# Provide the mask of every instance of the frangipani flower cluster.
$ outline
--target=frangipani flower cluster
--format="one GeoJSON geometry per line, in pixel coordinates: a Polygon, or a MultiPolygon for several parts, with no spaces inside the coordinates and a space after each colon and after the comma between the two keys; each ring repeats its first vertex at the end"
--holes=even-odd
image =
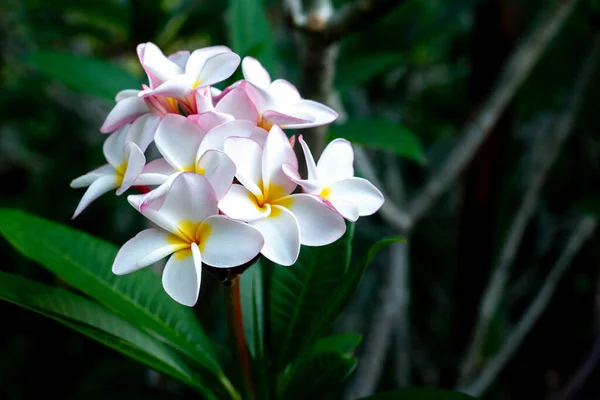
{"type": "Polygon", "coordinates": [[[114,189],[118,196],[133,187],[138,192],[128,196],[129,204],[159,227],[143,231],[123,245],[116,257],[112,269],[115,274],[128,274],[168,257],[162,277],[164,289],[177,302],[190,306],[196,303],[200,289],[202,264],[220,268],[231,268],[250,262],[260,254],[278,264],[289,266],[296,262],[301,246],[323,246],[338,240],[346,230],[344,219],[352,221],[377,211],[383,203],[383,196],[369,181],[354,177],[352,146],[342,138],[330,142],[316,164],[302,135],[298,138],[306,160],[308,175],[304,180],[298,172],[298,161],[293,148],[295,137],[288,138],[282,129],[298,129],[328,124],[337,119],[337,113],[325,105],[303,98],[291,83],[280,79],[274,81],[257,60],[247,56],[241,63],[244,78],[221,91],[212,86],[230,77],[240,64],[240,57],[225,46],[208,47],[191,52],[181,51],[167,57],[152,42],[138,45],[137,53],[149,81],[141,90],[127,89],[117,94],[116,103],[100,130],[108,135],[103,149],[107,164],[74,180],[70,185],[75,188],[88,187],[74,213],[73,219],[99,196],[114,189]],[[161,157],[151,161],[146,160],[145,152],[153,142],[161,157]]]}

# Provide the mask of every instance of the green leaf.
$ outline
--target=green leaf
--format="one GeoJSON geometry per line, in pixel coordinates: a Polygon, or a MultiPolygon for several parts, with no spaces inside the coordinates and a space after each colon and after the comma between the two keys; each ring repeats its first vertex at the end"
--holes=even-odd
{"type": "Polygon", "coordinates": [[[149,269],[144,269],[125,276],[116,276],[111,271],[112,264],[118,248],[109,243],[68,227],[17,210],[7,209],[0,209],[0,233],[20,252],[28,258],[39,263],[70,284],[119,314],[135,325],[151,331],[162,337],[169,343],[218,376],[221,380],[225,379],[221,368],[216,359],[212,345],[206,337],[192,310],[175,302],[164,292],[159,277],[149,269]]]}
{"type": "Polygon", "coordinates": [[[375,53],[373,54],[365,54],[352,59],[340,62],[336,75],[335,86],[338,90],[343,91],[362,85],[370,80],[374,77],[384,72],[392,67],[398,66],[405,58],[397,53],[375,53]]]}
{"type": "Polygon", "coordinates": [[[244,329],[250,354],[256,359],[260,359],[264,358],[264,348],[263,344],[264,332],[264,318],[263,311],[264,307],[263,300],[262,269],[260,263],[257,263],[243,273],[240,280],[241,304],[243,319],[244,329]]]}
{"type": "Polygon", "coordinates": [[[185,383],[203,391],[207,391],[193,375],[184,362],[165,345],[153,337],[104,307],[79,295],[57,288],[30,280],[23,277],[0,271],[0,299],[10,302],[53,319],[121,353],[185,383]]]}
{"type": "Polygon", "coordinates": [[[308,359],[304,359],[292,365],[285,378],[283,395],[278,398],[289,400],[297,399],[302,400],[312,398],[323,398],[323,395],[342,385],[354,370],[357,363],[354,356],[332,352],[326,352],[317,355],[308,359]]]}
{"type": "Polygon", "coordinates": [[[351,243],[354,225],[350,223],[348,231],[343,237],[334,243],[327,246],[317,247],[302,247],[298,260],[293,266],[287,267],[276,265],[271,265],[269,280],[269,315],[271,354],[279,368],[294,359],[296,355],[309,346],[327,330],[331,321],[319,320],[324,308],[330,307],[330,301],[343,281],[350,263],[351,243]]]}
{"type": "Polygon", "coordinates": [[[126,89],[136,89],[141,87],[141,81],[133,77],[126,71],[108,62],[70,53],[66,53],[46,51],[40,51],[26,55],[24,61],[52,79],[60,82],[78,91],[107,101],[112,103],[116,94],[120,91],[126,89]]]}
{"type": "Polygon", "coordinates": [[[399,389],[362,398],[359,400],[473,400],[475,398],[465,394],[457,392],[446,390],[426,388],[408,388],[404,389],[399,389]]]}
{"type": "Polygon", "coordinates": [[[311,354],[315,355],[320,353],[333,352],[347,355],[353,353],[356,348],[362,340],[362,335],[358,334],[336,334],[318,340],[314,345],[311,351],[311,354]]]}
{"type": "Polygon", "coordinates": [[[250,55],[258,59],[266,69],[272,73],[275,65],[275,47],[273,35],[267,17],[264,12],[265,8],[261,0],[229,0],[229,16],[228,23],[229,37],[233,51],[237,53],[242,57],[250,55]]]}
{"type": "Polygon", "coordinates": [[[340,125],[332,125],[330,128],[329,141],[338,138],[344,138],[356,144],[364,145],[366,147],[393,152],[397,154],[421,163],[425,162],[425,156],[421,143],[414,133],[401,124],[381,119],[373,118],[366,119],[352,119],[340,125]]]}

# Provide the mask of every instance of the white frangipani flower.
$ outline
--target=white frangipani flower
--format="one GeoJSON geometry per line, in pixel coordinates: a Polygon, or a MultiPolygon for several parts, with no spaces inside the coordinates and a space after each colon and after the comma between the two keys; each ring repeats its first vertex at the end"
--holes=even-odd
{"type": "Polygon", "coordinates": [[[76,218],[89,204],[103,194],[116,188],[118,196],[131,187],[142,171],[146,161],[144,153],[148,146],[152,141],[152,136],[159,121],[159,117],[148,115],[138,119],[133,124],[123,127],[109,136],[104,143],[103,148],[104,155],[108,163],[72,181],[70,185],[73,188],[79,188],[88,187],[81,200],[72,218],[76,218]]]}
{"type": "Polygon", "coordinates": [[[371,182],[362,178],[354,177],[354,170],[353,166],[354,156],[351,143],[344,139],[334,139],[325,149],[316,165],[314,159],[306,143],[300,134],[299,140],[305,156],[308,170],[308,180],[303,180],[298,173],[297,168],[294,164],[290,163],[283,166],[283,170],[288,177],[302,187],[305,193],[318,196],[324,199],[345,218],[351,221],[356,221],[359,216],[373,215],[383,205],[384,199],[383,195],[371,182]]]}
{"type": "Polygon", "coordinates": [[[276,125],[284,129],[289,128],[296,129],[313,127],[330,123],[336,119],[338,115],[334,110],[320,103],[310,100],[303,99],[296,88],[290,82],[280,79],[272,81],[269,74],[256,59],[246,56],[242,62],[242,68],[245,80],[234,85],[229,89],[225,91],[215,107],[219,111],[233,115],[237,119],[246,119],[251,121],[261,128],[264,137],[271,127],[276,125]]]}
{"type": "Polygon", "coordinates": [[[127,198],[142,214],[161,228],[144,230],[124,244],[116,256],[112,268],[113,273],[120,275],[130,273],[154,263],[170,255],[162,275],[162,281],[165,291],[176,301],[187,306],[192,306],[197,302],[201,281],[202,263],[219,268],[228,268],[238,266],[250,261],[258,254],[263,245],[264,241],[259,231],[248,225],[218,214],[217,200],[211,185],[203,176],[193,173],[182,173],[175,178],[166,192],[151,192],[145,195],[132,195],[127,198]],[[145,207],[144,202],[154,202],[157,196],[162,196],[159,207],[145,207]]]}
{"type": "MultiPolygon", "coordinates": [[[[148,163],[135,183],[139,185],[155,185],[164,183],[175,178],[175,175],[184,172],[194,172],[206,177],[215,191],[218,200],[224,197],[232,184],[236,169],[228,155],[223,152],[224,141],[230,137],[249,137],[253,129],[253,125],[247,121],[230,121],[217,125],[206,133],[198,123],[179,115],[169,114],[162,120],[157,129],[155,137],[155,144],[163,157],[148,163]]],[[[210,119],[214,118],[210,114],[206,114],[210,119]]]]}
{"type": "Polygon", "coordinates": [[[283,173],[282,166],[287,163],[297,169],[297,159],[287,137],[279,127],[273,125],[266,139],[264,149],[256,141],[246,138],[230,138],[225,141],[224,151],[231,157],[237,168],[236,177],[241,184],[234,184],[226,195],[219,203],[219,207],[224,214],[234,219],[245,221],[262,233],[265,243],[261,251],[264,256],[281,265],[292,265],[297,259],[301,244],[312,246],[322,246],[333,242],[344,234],[346,227],[342,217],[326,205],[322,199],[306,194],[291,194],[297,185],[283,173]]]}

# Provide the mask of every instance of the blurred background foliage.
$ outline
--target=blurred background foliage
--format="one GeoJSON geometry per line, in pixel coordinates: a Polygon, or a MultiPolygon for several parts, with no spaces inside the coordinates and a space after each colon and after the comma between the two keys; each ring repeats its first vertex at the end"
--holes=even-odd
{"type": "MultiPolygon", "coordinates": [[[[274,76],[299,84],[298,50],[280,2],[273,0],[87,0],[3,0],[0,11],[0,205],[20,208],[121,244],[140,230],[145,222],[123,199],[106,194],[76,220],[68,222],[83,192],[68,188],[71,180],[103,163],[101,146],[105,137],[98,132],[118,90],[139,87],[144,77],[135,52],[136,44],[152,40],[167,53],[225,43],[243,55],[257,56],[274,76]]],[[[381,20],[341,42],[332,105],[341,113],[340,123],[330,128],[330,137],[343,136],[368,147],[381,177],[390,169],[401,169],[407,193],[413,193],[447,156],[460,135],[461,129],[490,91],[503,62],[521,35],[533,26],[547,2],[539,0],[417,0],[405,2],[381,20]]],[[[542,144],[591,45],[597,4],[581,1],[460,180],[442,197],[411,237],[412,382],[418,385],[452,387],[471,332],[481,293],[487,282],[499,246],[530,178],[530,170],[544,150],[542,144]]],[[[0,308],[4,320],[0,334],[0,399],[33,399],[41,389],[48,398],[101,398],[107,387],[142,398],[151,396],[132,388],[159,388],[183,397],[182,388],[52,321],[2,302],[0,308]]],[[[495,320],[488,345],[490,356],[534,294],[566,242],[574,218],[581,211],[600,213],[600,75],[596,73],[586,91],[570,138],[562,148],[519,251],[508,296],[495,320]]],[[[598,281],[599,243],[596,236],[578,255],[549,306],[516,355],[484,398],[494,399],[548,399],[562,388],[593,350],[600,313],[598,281]]],[[[368,271],[352,304],[336,326],[337,331],[367,332],[382,281],[381,267],[389,261],[384,255],[368,271]]],[[[225,334],[215,283],[205,279],[197,312],[207,330],[223,343],[225,334]]],[[[14,252],[5,241],[0,241],[1,269],[47,282],[68,286],[14,252]]],[[[358,222],[355,248],[364,249],[382,236],[397,234],[377,215],[358,222]]],[[[576,398],[589,399],[600,397],[598,380],[592,378],[576,398]]],[[[394,388],[392,360],[380,360],[387,364],[379,389],[394,388]]],[[[387,181],[385,190],[394,192],[394,182],[387,181]]],[[[600,377],[599,367],[591,377],[600,377]]]]}

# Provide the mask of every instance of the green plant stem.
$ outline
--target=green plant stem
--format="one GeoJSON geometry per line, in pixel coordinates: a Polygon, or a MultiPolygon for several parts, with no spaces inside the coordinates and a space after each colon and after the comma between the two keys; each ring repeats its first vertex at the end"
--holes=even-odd
{"type": "Polygon", "coordinates": [[[229,285],[223,285],[223,291],[227,316],[226,314],[230,338],[236,359],[240,367],[242,378],[245,388],[246,398],[251,399],[256,399],[256,394],[253,379],[251,361],[247,346],[244,330],[240,297],[240,275],[236,274],[228,280],[229,285]]]}

